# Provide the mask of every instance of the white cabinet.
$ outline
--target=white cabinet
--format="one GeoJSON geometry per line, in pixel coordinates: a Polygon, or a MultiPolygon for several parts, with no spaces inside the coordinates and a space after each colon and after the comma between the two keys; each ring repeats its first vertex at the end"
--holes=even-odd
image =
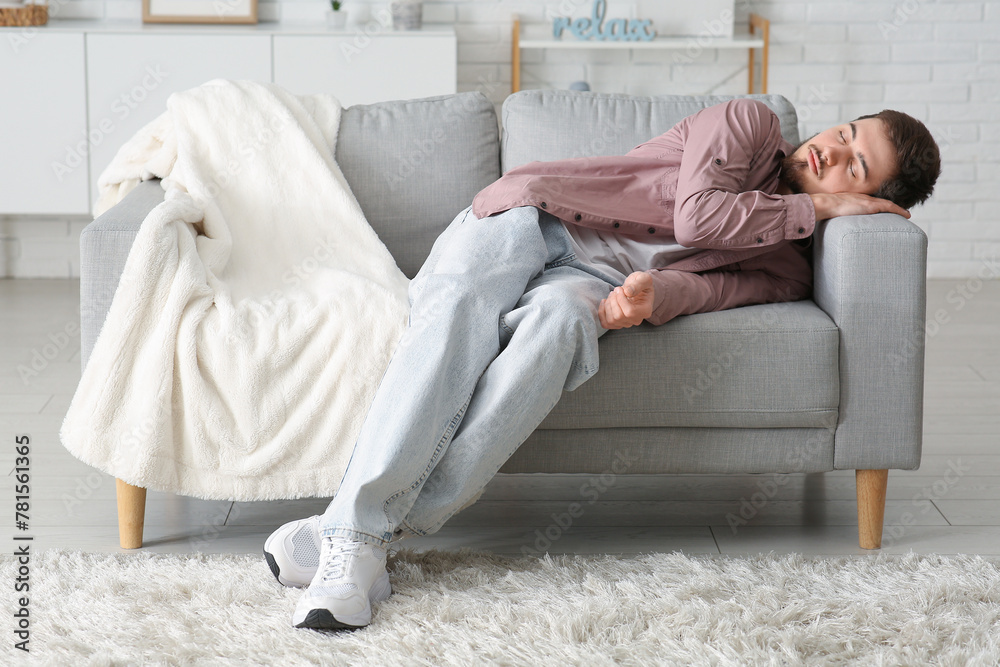
{"type": "Polygon", "coordinates": [[[274,82],[299,95],[330,92],[345,106],[397,99],[407,99],[454,93],[456,88],[456,41],[453,31],[436,34],[411,35],[392,33],[359,39],[358,35],[274,35],[274,82]]]}
{"type": "Polygon", "coordinates": [[[60,214],[85,212],[88,208],[88,151],[83,34],[48,34],[39,30],[33,34],[21,29],[10,39],[3,35],[4,48],[0,48],[0,89],[3,101],[0,105],[0,214],[60,214]]]}
{"type": "Polygon", "coordinates": [[[427,26],[415,32],[382,31],[371,36],[359,30],[329,31],[324,26],[268,24],[215,26],[193,25],[145,25],[132,21],[55,20],[40,29],[0,28],[0,42],[12,47],[0,49],[0,214],[89,214],[97,197],[97,181],[120,147],[143,126],[165,111],[168,95],[218,78],[272,81],[299,95],[331,92],[345,105],[456,93],[456,36],[452,26],[427,26]]]}
{"type": "Polygon", "coordinates": [[[214,78],[271,80],[270,37],[266,35],[122,34],[89,34],[87,39],[88,123],[91,135],[102,140],[92,146],[90,154],[92,202],[97,200],[97,179],[111,161],[120,146],[142,127],[165,111],[169,94],[194,87],[214,78]]]}

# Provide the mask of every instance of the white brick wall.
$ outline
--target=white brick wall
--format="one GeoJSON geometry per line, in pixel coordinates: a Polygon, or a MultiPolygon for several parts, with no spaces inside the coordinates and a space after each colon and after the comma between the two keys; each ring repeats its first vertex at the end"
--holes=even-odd
{"type": "MultiPolygon", "coordinates": [[[[736,26],[743,26],[750,11],[772,19],[770,92],[785,95],[800,109],[800,133],[804,139],[834,123],[885,108],[897,108],[923,120],[939,140],[945,169],[933,200],[913,211],[913,220],[929,234],[929,277],[970,277],[982,270],[1000,249],[1000,2],[976,2],[917,0],[872,0],[863,2],[768,0],[736,0],[736,26]]],[[[704,50],[688,64],[678,65],[670,52],[523,52],[522,87],[565,87],[576,79],[587,79],[595,90],[641,94],[681,93],[728,94],[745,92],[745,56],[741,53],[704,50]]],[[[510,14],[540,18],[566,2],[581,8],[574,15],[587,15],[591,0],[462,0],[447,2],[425,2],[426,21],[455,22],[459,41],[458,90],[483,90],[499,105],[510,88],[510,14]]],[[[78,276],[78,235],[86,219],[0,217],[0,276],[78,276]]],[[[136,18],[141,14],[140,3],[129,0],[67,0],[59,8],[59,17],[136,18]]],[[[259,14],[262,20],[322,20],[326,2],[304,0],[260,1],[259,14]]],[[[373,9],[385,3],[348,0],[347,4],[367,4],[373,9]]]]}
{"type": "Polygon", "coordinates": [[[0,277],[23,277],[28,278],[47,277],[64,278],[79,277],[79,240],[82,229],[90,222],[90,218],[77,216],[71,217],[34,216],[0,216],[0,277]]]}

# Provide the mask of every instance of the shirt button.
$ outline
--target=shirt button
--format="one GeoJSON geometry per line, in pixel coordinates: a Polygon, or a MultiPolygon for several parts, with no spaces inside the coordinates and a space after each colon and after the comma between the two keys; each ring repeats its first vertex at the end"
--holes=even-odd
{"type": "Polygon", "coordinates": [[[648,233],[652,234],[655,233],[655,228],[650,227],[649,229],[648,227],[648,233]]]}
{"type": "Polygon", "coordinates": [[[763,239],[761,238],[757,238],[756,241],[757,244],[763,243],[763,239]]]}
{"type": "Polygon", "coordinates": [[[619,222],[615,222],[613,226],[616,228],[618,228],[620,227],[620,223],[619,222]]]}
{"type": "Polygon", "coordinates": [[[805,231],[805,229],[801,227],[798,229],[798,233],[803,234],[805,231]]]}
{"type": "Polygon", "coordinates": [[[541,202],[539,206],[543,209],[547,209],[547,203],[545,202],[541,202]]]}
{"type": "Polygon", "coordinates": [[[722,164],[722,160],[720,158],[716,158],[714,161],[716,165],[720,165],[722,164]]]}
{"type": "Polygon", "coordinates": [[[582,220],[582,215],[580,214],[576,214],[574,217],[575,221],[579,221],[582,220]]]}

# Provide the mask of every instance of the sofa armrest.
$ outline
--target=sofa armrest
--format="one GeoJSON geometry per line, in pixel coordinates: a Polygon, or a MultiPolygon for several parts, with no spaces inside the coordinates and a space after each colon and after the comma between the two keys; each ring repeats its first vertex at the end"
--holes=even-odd
{"type": "Polygon", "coordinates": [[[834,218],[816,227],[814,249],[814,300],[831,317],[840,330],[840,409],[835,441],[834,469],[914,469],[919,466],[922,442],[922,433],[927,237],[921,229],[899,215],[886,213],[834,218]]]}
{"type": "Polygon", "coordinates": [[[160,179],[152,179],[138,184],[117,204],[106,211],[85,227],[80,236],[81,364],[85,368],[119,283],[128,255],[141,224],[151,210],[164,200],[164,191],[160,184],[160,179]]]}

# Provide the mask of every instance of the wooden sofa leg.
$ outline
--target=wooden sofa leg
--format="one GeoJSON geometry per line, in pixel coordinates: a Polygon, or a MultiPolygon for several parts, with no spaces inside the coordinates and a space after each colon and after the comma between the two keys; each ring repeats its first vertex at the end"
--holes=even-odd
{"type": "Polygon", "coordinates": [[[141,548],[143,535],[146,489],[128,484],[120,479],[116,479],[116,490],[119,526],[120,546],[124,549],[132,549],[141,548]]]}
{"type": "Polygon", "coordinates": [[[865,549],[877,549],[881,547],[888,472],[888,469],[874,470],[864,470],[858,469],[856,473],[857,502],[859,533],[859,545],[865,549]]]}

